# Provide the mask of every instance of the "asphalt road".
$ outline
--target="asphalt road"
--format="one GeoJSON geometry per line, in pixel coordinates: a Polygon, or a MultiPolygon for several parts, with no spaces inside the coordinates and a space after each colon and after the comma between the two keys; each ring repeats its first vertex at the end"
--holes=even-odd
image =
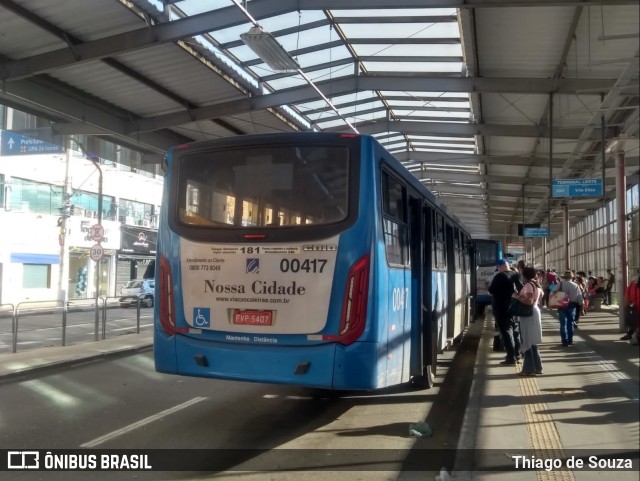
{"type": "MultiPolygon", "coordinates": [[[[466,338],[457,349],[441,355],[436,387],[418,392],[406,386],[372,393],[344,392],[334,396],[321,391],[284,386],[178,377],[155,372],[151,352],[91,363],[49,373],[30,379],[1,384],[0,408],[1,444],[5,449],[84,449],[165,449],[206,450],[215,461],[207,472],[3,472],[3,479],[10,480],[136,479],[206,479],[215,478],[257,480],[347,480],[356,479],[379,480],[433,479],[439,469],[417,471],[429,450],[456,446],[472,376],[477,344],[466,338]],[[409,435],[409,425],[425,421],[433,431],[433,437],[414,438],[409,435]],[[273,468],[283,472],[265,473],[273,468]]],[[[451,463],[452,458],[435,461],[434,467],[451,463]]],[[[181,456],[181,451],[166,451],[167,456],[181,456]]]]}

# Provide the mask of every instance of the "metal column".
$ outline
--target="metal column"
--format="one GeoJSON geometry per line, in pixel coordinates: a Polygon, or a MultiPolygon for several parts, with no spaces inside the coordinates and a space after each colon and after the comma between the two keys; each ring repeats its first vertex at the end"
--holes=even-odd
{"type": "MultiPolygon", "coordinates": [[[[618,302],[620,306],[623,306],[623,295],[628,282],[627,234],[626,217],[627,210],[626,205],[626,189],[625,162],[624,151],[619,150],[615,155],[616,181],[616,196],[617,218],[616,222],[618,255],[619,255],[618,264],[620,267],[620,272],[617,276],[617,285],[615,286],[619,297],[618,302]]],[[[621,333],[626,330],[625,319],[625,309],[619,308],[619,325],[621,333]]]]}
{"type": "Polygon", "coordinates": [[[570,269],[569,256],[569,213],[568,202],[562,202],[563,214],[563,221],[562,225],[563,231],[563,249],[564,253],[565,265],[564,269],[566,270],[570,269]]]}

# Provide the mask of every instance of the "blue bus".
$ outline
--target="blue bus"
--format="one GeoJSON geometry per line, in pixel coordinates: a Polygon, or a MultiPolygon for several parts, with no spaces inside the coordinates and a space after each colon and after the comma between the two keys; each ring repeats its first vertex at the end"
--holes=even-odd
{"type": "Polygon", "coordinates": [[[473,282],[474,302],[474,310],[475,316],[482,315],[486,306],[491,304],[491,296],[488,291],[491,281],[497,270],[497,261],[503,257],[502,245],[499,240],[481,239],[473,239],[473,245],[475,268],[475,273],[473,282]]]}
{"type": "Polygon", "coordinates": [[[339,390],[371,390],[406,383],[428,388],[433,384],[438,354],[462,333],[469,320],[471,240],[463,226],[419,181],[370,136],[326,133],[288,133],[268,135],[248,135],[181,145],[169,150],[165,159],[165,176],[158,242],[154,345],[155,368],[160,372],[191,376],[283,384],[339,390]]]}

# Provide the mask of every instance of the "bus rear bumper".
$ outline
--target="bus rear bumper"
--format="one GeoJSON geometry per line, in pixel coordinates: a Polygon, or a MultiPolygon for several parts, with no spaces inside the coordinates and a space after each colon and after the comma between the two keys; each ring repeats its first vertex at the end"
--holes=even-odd
{"type": "Polygon", "coordinates": [[[489,294],[478,294],[476,298],[476,303],[479,305],[491,305],[492,301],[492,296],[489,294]]]}
{"type": "Polygon", "coordinates": [[[347,347],[333,343],[299,346],[283,346],[273,345],[226,343],[194,339],[187,336],[171,337],[156,335],[154,347],[156,364],[156,371],[190,376],[254,382],[273,383],[330,389],[348,390],[355,389],[375,389],[378,384],[376,372],[376,343],[357,342],[347,347]]]}

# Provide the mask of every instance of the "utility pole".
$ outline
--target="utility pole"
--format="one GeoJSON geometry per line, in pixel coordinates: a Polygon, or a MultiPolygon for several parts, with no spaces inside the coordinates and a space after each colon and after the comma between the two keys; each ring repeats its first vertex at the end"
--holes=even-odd
{"type": "Polygon", "coordinates": [[[62,197],[61,217],[58,219],[59,231],[60,259],[59,264],[58,291],[58,300],[66,304],[69,298],[68,288],[69,272],[69,253],[67,243],[67,229],[68,219],[71,213],[71,201],[69,173],[70,157],[70,146],[67,146],[65,160],[65,170],[62,197]]]}

